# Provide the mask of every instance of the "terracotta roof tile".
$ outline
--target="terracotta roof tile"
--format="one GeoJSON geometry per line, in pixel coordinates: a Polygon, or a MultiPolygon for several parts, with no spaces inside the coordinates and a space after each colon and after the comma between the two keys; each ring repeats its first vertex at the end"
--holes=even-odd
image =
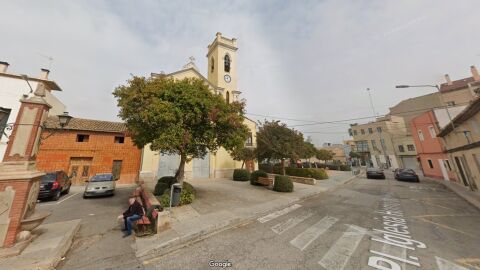
{"type": "MultiPolygon", "coordinates": [[[[72,118],[69,123],[64,129],[71,130],[94,131],[101,132],[124,133],[128,130],[127,129],[125,123],[119,122],[115,122],[96,120],[77,118],[72,118]]],[[[46,129],[59,129],[61,128],[58,120],[58,116],[49,116],[45,122],[46,129]]]]}

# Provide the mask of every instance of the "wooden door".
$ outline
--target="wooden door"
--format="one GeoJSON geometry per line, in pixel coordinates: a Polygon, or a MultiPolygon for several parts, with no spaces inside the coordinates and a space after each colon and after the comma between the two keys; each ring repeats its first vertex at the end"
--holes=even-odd
{"type": "Polygon", "coordinates": [[[115,180],[116,180],[120,179],[121,173],[122,164],[122,160],[115,160],[113,161],[112,170],[112,175],[113,175],[115,180]]]}
{"type": "Polygon", "coordinates": [[[72,157],[70,160],[69,172],[68,174],[70,178],[71,176],[72,185],[81,185],[85,184],[85,181],[89,179],[91,173],[91,169],[92,159],[94,158],[88,157],[72,157]]]}

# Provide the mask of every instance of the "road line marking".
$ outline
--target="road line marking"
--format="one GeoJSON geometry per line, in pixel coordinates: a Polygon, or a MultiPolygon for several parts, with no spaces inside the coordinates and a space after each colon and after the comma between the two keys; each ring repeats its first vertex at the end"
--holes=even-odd
{"type": "Polygon", "coordinates": [[[395,246],[388,244],[384,244],[382,248],[382,253],[390,254],[392,255],[400,258],[403,259],[402,268],[402,269],[406,269],[406,263],[404,262],[407,258],[407,254],[406,249],[395,246]]]}
{"type": "Polygon", "coordinates": [[[37,204],[37,206],[46,206],[57,205],[65,201],[78,194],[80,193],[74,193],[69,196],[65,197],[61,200],[54,203],[45,203],[37,204]]]}
{"type": "Polygon", "coordinates": [[[313,215],[314,214],[310,212],[308,213],[291,218],[272,227],[271,228],[275,233],[280,234],[292,228],[313,215]]]}
{"type": "Polygon", "coordinates": [[[307,229],[292,240],[289,243],[303,251],[309,245],[322,234],[327,230],[335,223],[339,220],[334,217],[326,216],[307,229]]]}
{"type": "Polygon", "coordinates": [[[435,214],[431,215],[426,215],[412,216],[409,217],[413,218],[417,218],[434,217],[479,217],[480,215],[466,214],[435,214]]]}
{"type": "Polygon", "coordinates": [[[286,208],[277,211],[260,218],[256,219],[261,223],[265,223],[276,218],[288,213],[302,206],[298,204],[294,204],[286,208]]]}
{"type": "Polygon", "coordinates": [[[430,223],[431,223],[445,229],[447,229],[463,234],[467,235],[471,237],[477,238],[476,236],[466,232],[450,227],[449,226],[438,223],[428,220],[425,218],[417,218],[425,222],[430,223]]]}
{"type": "Polygon", "coordinates": [[[464,267],[447,260],[437,256],[435,256],[437,266],[439,270],[469,270],[468,268],[464,267]]]}
{"type": "Polygon", "coordinates": [[[367,233],[367,229],[357,226],[353,225],[349,225],[349,228],[344,233],[327,252],[323,257],[318,263],[326,269],[343,269],[353,253],[355,251],[364,235],[367,233]]]}

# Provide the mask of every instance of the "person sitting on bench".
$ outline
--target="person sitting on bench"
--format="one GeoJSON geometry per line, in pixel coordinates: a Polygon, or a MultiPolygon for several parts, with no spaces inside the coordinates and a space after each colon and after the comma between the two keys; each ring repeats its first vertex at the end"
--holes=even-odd
{"type": "Polygon", "coordinates": [[[142,218],[143,214],[143,209],[141,204],[136,200],[134,196],[133,196],[129,198],[129,207],[123,214],[118,217],[119,219],[122,218],[124,219],[124,228],[122,231],[126,232],[125,233],[123,237],[127,237],[131,235],[132,233],[132,223],[142,218]]]}

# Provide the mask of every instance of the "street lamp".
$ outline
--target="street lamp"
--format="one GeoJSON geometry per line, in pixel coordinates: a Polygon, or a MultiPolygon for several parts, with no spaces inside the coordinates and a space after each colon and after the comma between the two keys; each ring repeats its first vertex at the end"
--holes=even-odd
{"type": "Polygon", "coordinates": [[[455,126],[452,120],[452,118],[448,109],[448,107],[445,103],[443,99],[442,92],[441,94],[440,87],[437,85],[396,85],[396,88],[403,88],[422,87],[426,87],[435,88],[438,90],[440,97],[441,102],[443,106],[446,111],[450,121],[452,128],[452,130],[455,129],[455,126]]]}
{"type": "Polygon", "coordinates": [[[64,112],[63,114],[59,115],[58,114],[59,122],[60,125],[62,129],[63,128],[68,125],[70,121],[73,117],[68,114],[68,112],[64,112]]]}

